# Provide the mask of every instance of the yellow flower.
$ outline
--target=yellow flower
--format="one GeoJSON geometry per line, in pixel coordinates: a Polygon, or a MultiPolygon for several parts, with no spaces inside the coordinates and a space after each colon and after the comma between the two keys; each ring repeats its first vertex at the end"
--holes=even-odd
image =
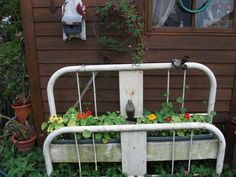
{"type": "Polygon", "coordinates": [[[150,120],[152,120],[152,121],[157,119],[157,116],[154,114],[150,114],[146,117],[150,120]]]}

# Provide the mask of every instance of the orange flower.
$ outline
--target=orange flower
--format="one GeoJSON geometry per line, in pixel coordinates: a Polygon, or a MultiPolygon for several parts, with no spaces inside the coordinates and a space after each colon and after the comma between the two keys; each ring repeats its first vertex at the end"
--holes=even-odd
{"type": "Polygon", "coordinates": [[[87,111],[84,113],[85,112],[77,114],[77,119],[85,119],[91,115],[92,115],[92,112],[91,111],[87,111]]]}

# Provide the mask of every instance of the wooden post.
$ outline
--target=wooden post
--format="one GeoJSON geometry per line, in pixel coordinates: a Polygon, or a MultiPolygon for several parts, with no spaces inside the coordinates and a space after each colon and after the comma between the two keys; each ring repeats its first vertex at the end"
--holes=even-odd
{"type": "Polygon", "coordinates": [[[32,1],[30,0],[21,0],[21,8],[23,24],[24,39],[25,45],[27,63],[28,67],[30,86],[32,97],[34,121],[37,134],[41,133],[41,124],[44,120],[43,109],[42,101],[41,90],[39,75],[39,70],[37,57],[36,46],[35,34],[33,14],[33,10],[32,1]]]}

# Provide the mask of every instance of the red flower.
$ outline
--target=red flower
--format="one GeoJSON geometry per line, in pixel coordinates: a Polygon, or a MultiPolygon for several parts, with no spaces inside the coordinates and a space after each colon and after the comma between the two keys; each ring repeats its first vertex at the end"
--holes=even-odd
{"type": "Polygon", "coordinates": [[[87,110],[85,114],[87,115],[87,117],[93,114],[92,113],[92,112],[88,110],[88,112],[87,110]]]}
{"type": "Polygon", "coordinates": [[[185,113],[184,116],[185,119],[190,119],[190,114],[189,113],[185,113]]]}
{"type": "Polygon", "coordinates": [[[170,117],[166,117],[164,120],[167,122],[171,122],[172,120],[172,118],[170,117]]]}
{"type": "Polygon", "coordinates": [[[92,112],[91,111],[87,111],[84,113],[85,112],[77,114],[77,118],[80,119],[85,119],[91,115],[92,115],[92,112]]]}

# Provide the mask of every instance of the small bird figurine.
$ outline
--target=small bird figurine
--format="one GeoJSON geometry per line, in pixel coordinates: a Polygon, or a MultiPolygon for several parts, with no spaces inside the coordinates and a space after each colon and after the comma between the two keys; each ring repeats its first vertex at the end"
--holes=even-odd
{"type": "Polygon", "coordinates": [[[126,112],[128,119],[127,120],[131,122],[136,122],[135,117],[134,119],[135,111],[135,107],[131,99],[129,99],[126,106],[126,112]]]}
{"type": "Polygon", "coordinates": [[[171,61],[173,66],[180,69],[185,70],[187,69],[187,65],[185,63],[188,61],[189,57],[190,56],[185,56],[180,60],[178,59],[174,59],[171,61]]]}

